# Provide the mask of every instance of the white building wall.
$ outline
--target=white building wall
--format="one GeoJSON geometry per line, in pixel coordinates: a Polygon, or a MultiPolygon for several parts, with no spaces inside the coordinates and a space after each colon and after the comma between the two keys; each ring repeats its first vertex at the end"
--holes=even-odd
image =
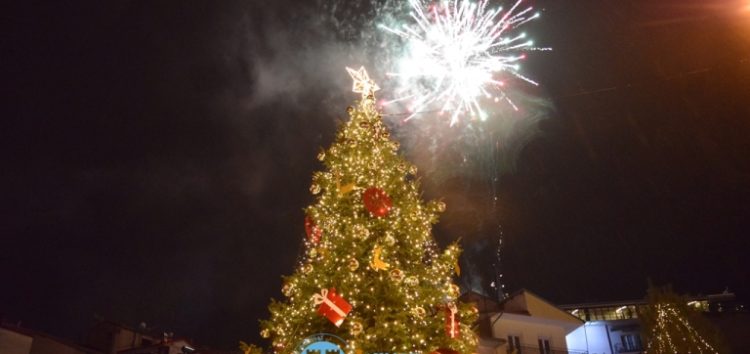
{"type": "Polygon", "coordinates": [[[569,350],[574,351],[587,352],[590,354],[613,354],[610,346],[608,329],[606,325],[602,324],[597,324],[587,323],[566,336],[567,345],[569,350]]]}
{"type": "Polygon", "coordinates": [[[538,348],[538,342],[539,338],[545,338],[549,340],[550,346],[556,349],[567,349],[566,334],[566,329],[559,324],[551,323],[534,319],[529,316],[510,314],[501,314],[500,318],[493,324],[493,336],[497,338],[507,339],[509,335],[518,336],[522,346],[538,348]]]}

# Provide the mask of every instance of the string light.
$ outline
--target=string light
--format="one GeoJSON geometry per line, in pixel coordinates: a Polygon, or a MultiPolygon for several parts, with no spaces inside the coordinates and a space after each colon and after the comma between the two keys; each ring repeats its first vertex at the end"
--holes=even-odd
{"type": "Polygon", "coordinates": [[[675,353],[682,352],[679,348],[684,348],[689,347],[688,353],[709,353],[718,354],[714,347],[705,340],[691,325],[686,318],[682,315],[670,304],[655,304],[656,319],[656,323],[651,332],[651,338],[644,353],[657,354],[675,353]],[[679,337],[673,337],[673,334],[679,334],[679,337]]]}
{"type": "Polygon", "coordinates": [[[346,109],[351,119],[341,127],[332,146],[317,155],[326,167],[312,176],[316,201],[304,210],[322,231],[320,240],[304,242],[305,251],[293,274],[283,278],[289,296],[280,301],[273,300],[269,307],[271,318],[261,323],[264,335],[274,343],[274,351],[279,354],[292,354],[303,339],[315,333],[331,333],[357,345],[348,345],[347,351],[378,352],[400,349],[414,353],[429,352],[441,347],[449,347],[461,352],[472,353],[476,351],[476,340],[470,326],[476,317],[470,305],[458,304],[461,338],[447,338],[444,330],[445,319],[440,312],[420,316],[416,308],[432,310],[444,304],[445,298],[455,302],[456,295],[451,287],[454,267],[461,248],[453,244],[443,252],[439,251],[430,231],[442,209],[439,203],[423,202],[415,168],[398,154],[398,144],[392,140],[376,109],[374,93],[379,89],[363,67],[357,70],[346,68],[354,81],[353,91],[362,94],[358,105],[346,109]],[[340,327],[336,327],[318,314],[309,296],[329,288],[334,288],[354,307],[340,327]],[[383,217],[373,217],[362,204],[362,193],[371,186],[384,189],[394,201],[389,214],[383,217]],[[387,272],[370,267],[375,246],[383,248],[380,256],[392,266],[387,272]],[[361,330],[352,331],[351,323],[361,323],[361,330]],[[395,268],[400,276],[394,278],[389,271],[395,268]],[[351,260],[358,262],[355,269],[350,268],[351,260]],[[417,282],[402,280],[413,276],[417,282]],[[352,190],[341,192],[344,185],[352,190]]]}

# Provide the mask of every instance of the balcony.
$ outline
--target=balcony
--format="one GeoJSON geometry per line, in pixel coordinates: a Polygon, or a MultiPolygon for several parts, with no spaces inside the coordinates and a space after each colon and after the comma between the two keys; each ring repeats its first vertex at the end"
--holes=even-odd
{"type": "Polygon", "coordinates": [[[644,349],[639,345],[631,346],[625,346],[619,343],[618,343],[614,345],[615,353],[622,354],[633,354],[642,353],[644,349]]]}

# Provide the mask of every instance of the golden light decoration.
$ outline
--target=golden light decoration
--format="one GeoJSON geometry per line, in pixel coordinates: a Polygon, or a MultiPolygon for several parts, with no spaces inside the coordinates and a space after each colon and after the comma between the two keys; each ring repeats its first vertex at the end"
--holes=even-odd
{"type": "Polygon", "coordinates": [[[385,236],[383,242],[388,246],[394,246],[396,242],[396,240],[392,233],[388,232],[387,232],[385,236]]]}
{"type": "Polygon", "coordinates": [[[351,260],[350,258],[348,265],[348,269],[351,271],[356,271],[359,267],[359,263],[356,259],[352,258],[351,260]]]}
{"type": "MultiPolygon", "coordinates": [[[[277,354],[292,354],[302,340],[316,333],[333,333],[348,342],[347,353],[366,353],[388,351],[409,353],[428,352],[441,343],[463,353],[475,353],[476,347],[469,330],[458,339],[448,339],[440,329],[444,324],[444,316],[427,316],[429,312],[445,302],[452,289],[446,285],[452,281],[454,265],[460,252],[458,246],[450,246],[447,252],[440,252],[430,230],[437,219],[436,203],[423,201],[418,179],[407,177],[404,173],[416,173],[411,164],[401,157],[374,103],[374,93],[377,87],[364,70],[352,70],[355,91],[361,91],[363,100],[347,109],[350,119],[343,124],[330,147],[317,154],[324,168],[314,173],[311,184],[320,188],[312,203],[304,209],[304,214],[326,231],[317,244],[305,241],[306,255],[300,262],[298,271],[284,278],[284,284],[294,284],[293,295],[269,304],[270,318],[260,322],[263,332],[273,344],[277,354]],[[339,328],[319,316],[318,309],[307,301],[316,291],[333,288],[353,307],[344,324],[339,328]],[[361,197],[364,189],[371,187],[384,188],[392,198],[393,207],[385,217],[374,217],[366,208],[361,197]]],[[[467,305],[459,304],[458,309],[462,322],[471,323],[476,317],[467,305]]]]}
{"type": "Polygon", "coordinates": [[[380,88],[374,81],[370,79],[366,70],[363,66],[356,70],[346,67],[347,71],[353,80],[352,92],[361,93],[363,100],[367,97],[380,89],[380,88]]]}
{"type": "Polygon", "coordinates": [[[412,308],[412,313],[415,317],[419,319],[423,319],[426,315],[426,311],[423,307],[419,306],[412,308]]]}
{"type": "Polygon", "coordinates": [[[337,189],[340,196],[344,196],[351,192],[356,188],[356,184],[352,182],[351,183],[347,183],[342,185],[337,183],[337,189]]]}
{"type": "Polygon", "coordinates": [[[382,247],[380,246],[375,246],[372,253],[372,259],[370,264],[371,268],[377,271],[383,270],[387,270],[390,266],[390,264],[385,262],[381,259],[382,247]]]}
{"type": "Polygon", "coordinates": [[[356,336],[363,332],[363,326],[361,322],[357,321],[351,321],[350,324],[350,333],[354,336],[356,336]]]}
{"type": "Polygon", "coordinates": [[[404,273],[402,270],[398,269],[392,269],[389,274],[391,279],[391,280],[397,283],[401,282],[404,278],[404,273]]]}
{"type": "Polygon", "coordinates": [[[286,296],[288,297],[291,296],[294,290],[294,285],[290,282],[288,282],[284,284],[282,288],[282,293],[286,296]]]}

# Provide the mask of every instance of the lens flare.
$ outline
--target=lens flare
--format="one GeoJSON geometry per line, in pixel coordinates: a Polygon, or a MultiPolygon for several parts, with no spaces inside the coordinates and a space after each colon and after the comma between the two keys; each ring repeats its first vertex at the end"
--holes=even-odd
{"type": "Polygon", "coordinates": [[[397,79],[396,98],[385,102],[386,105],[398,102],[405,105],[410,113],[406,121],[425,111],[434,110],[443,113],[450,112],[450,124],[454,126],[463,116],[485,120],[488,113],[481,107],[484,102],[507,102],[515,111],[519,109],[507,95],[505,86],[514,79],[519,79],[533,85],[538,84],[520,72],[520,61],[526,57],[525,52],[535,50],[550,50],[546,48],[536,48],[523,32],[516,31],[524,24],[539,17],[539,13],[532,13],[532,6],[518,10],[524,0],[518,0],[507,12],[500,8],[490,9],[487,0],[472,2],[468,0],[451,0],[425,5],[422,0],[410,0],[412,23],[403,25],[398,28],[380,25],[381,29],[401,37],[405,42],[404,55],[397,60],[397,70],[387,74],[397,79]]]}

